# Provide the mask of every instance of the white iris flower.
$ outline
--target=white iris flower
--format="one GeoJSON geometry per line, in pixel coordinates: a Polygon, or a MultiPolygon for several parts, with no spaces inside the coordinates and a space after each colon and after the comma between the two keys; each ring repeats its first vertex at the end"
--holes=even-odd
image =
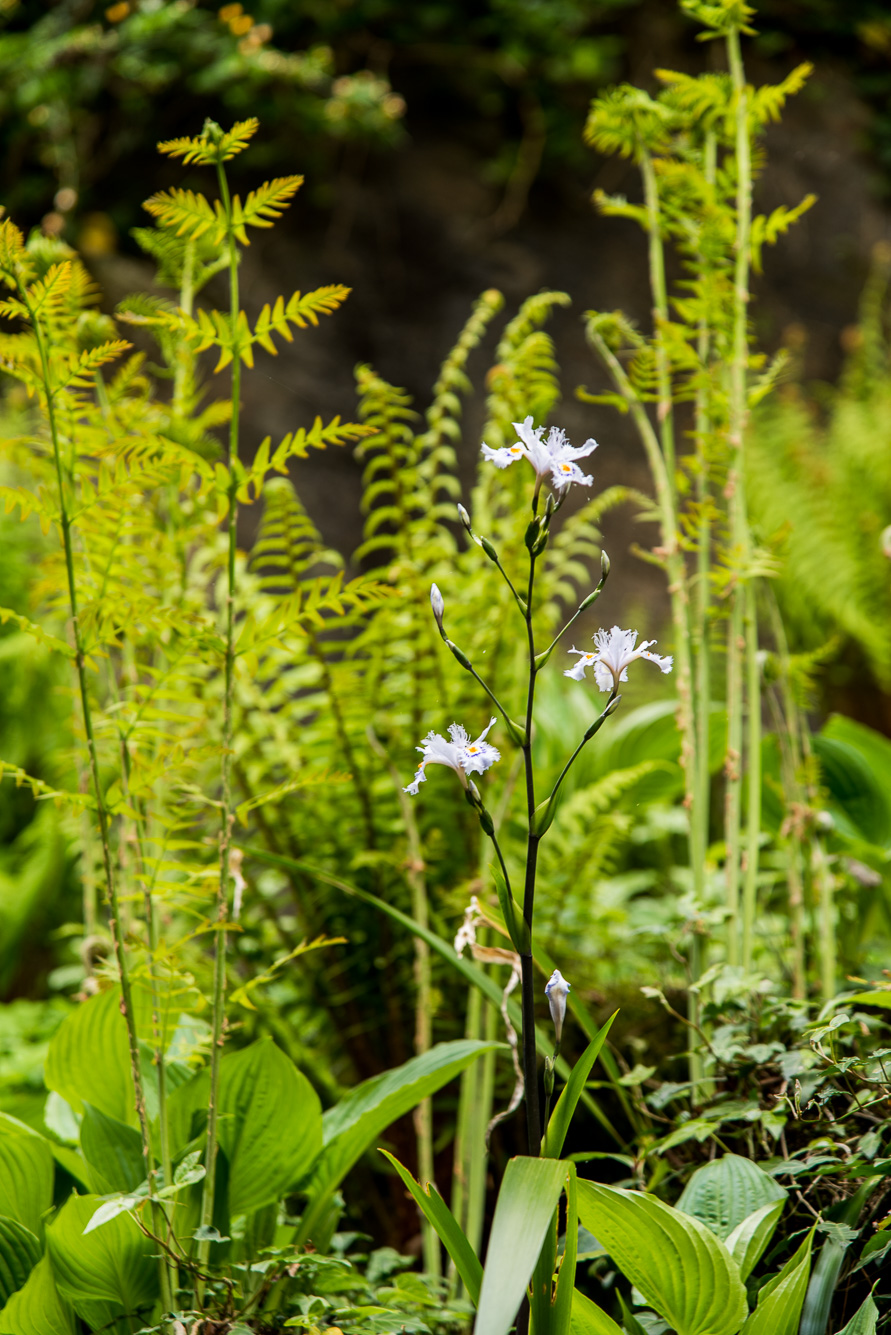
{"type": "Polygon", "coordinates": [[[493,449],[484,443],[481,448],[484,458],[502,470],[522,457],[528,459],[537,474],[537,486],[547,480],[559,497],[572,482],[589,487],[593,479],[581,471],[575,461],[588,456],[597,448],[597,442],[589,438],[582,447],[572,447],[562,429],[558,427],[551,427],[546,440],[542,439],[545,428],[532,426],[533,419],[530,415],[521,423],[512,423],[520,439],[514,445],[493,449]]]}
{"type": "Polygon", "coordinates": [[[644,641],[636,649],[637,630],[622,630],[615,625],[610,631],[598,630],[593,637],[597,649],[593,652],[579,651],[573,647],[569,652],[579,656],[578,662],[563,674],[576,680],[583,680],[587,667],[592,667],[596,684],[602,692],[612,691],[620,681],[627,681],[627,667],[636,660],[643,658],[655,663],[664,674],[670,672],[673,664],[672,656],[665,657],[649,652],[649,647],[657,641],[644,641]]]}
{"type": "Polygon", "coordinates": [[[473,773],[483,773],[494,763],[500,759],[500,752],[484,740],[496,720],[494,716],[487,727],[475,741],[471,741],[465,727],[454,723],[448,729],[450,741],[431,730],[424,739],[422,745],[416,748],[423,756],[414,779],[403,791],[412,795],[416,795],[422,782],[426,781],[425,767],[430,763],[438,763],[449,767],[456,771],[466,788],[466,775],[473,773]]]}
{"type": "Polygon", "coordinates": [[[562,1030],[566,1012],[568,995],[571,989],[571,984],[565,980],[559,970],[555,969],[545,989],[545,995],[547,996],[551,1015],[555,1030],[556,1040],[559,1045],[562,1037],[562,1030]]]}

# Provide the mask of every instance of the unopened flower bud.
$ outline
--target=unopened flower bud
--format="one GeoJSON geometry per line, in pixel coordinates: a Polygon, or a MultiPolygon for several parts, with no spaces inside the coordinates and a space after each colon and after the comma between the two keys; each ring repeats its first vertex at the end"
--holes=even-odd
{"type": "Polygon", "coordinates": [[[601,567],[602,575],[604,578],[608,576],[610,572],[611,564],[610,559],[605,550],[601,550],[601,567]]]}
{"type": "Polygon", "coordinates": [[[437,585],[434,582],[431,586],[430,595],[431,608],[438,627],[441,633],[443,629],[444,601],[442,595],[437,585]]]}
{"type": "Polygon", "coordinates": [[[562,1030],[566,1012],[567,998],[572,986],[563,977],[559,970],[555,969],[545,989],[545,995],[547,996],[551,1015],[555,1030],[556,1042],[560,1043],[562,1036],[562,1030]]]}
{"type": "Polygon", "coordinates": [[[460,502],[457,506],[459,517],[463,525],[468,532],[468,533],[472,533],[470,517],[468,512],[464,506],[460,502]]]}

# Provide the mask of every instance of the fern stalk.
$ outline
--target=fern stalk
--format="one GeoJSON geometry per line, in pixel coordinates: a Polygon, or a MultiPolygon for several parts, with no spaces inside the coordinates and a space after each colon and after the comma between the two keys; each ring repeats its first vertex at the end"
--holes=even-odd
{"type": "MultiPolygon", "coordinates": [[[[102,787],[86,673],[86,657],[80,625],[72,537],[73,523],[66,500],[64,468],[46,347],[38,319],[31,305],[25,283],[18,282],[19,295],[28,312],[38,351],[59,496],[59,514],[62,533],[70,611],[75,650],[75,661],[103,861],[109,921],[117,970],[121,988],[121,1006],[126,1026],[135,1104],[148,1180],[153,1184],[154,1174],[151,1134],[147,1115],[131,986],[110,838],[109,818],[102,787]]],[[[166,1311],[172,1310],[172,1300],[166,1264],[163,1258],[159,1261],[162,1302],[166,1311]]]]}
{"type": "Polygon", "coordinates": [[[754,582],[749,581],[746,590],[746,615],[745,620],[747,691],[748,704],[747,735],[747,820],[743,898],[742,964],[745,971],[750,971],[753,963],[754,934],[757,911],[757,885],[761,823],[761,685],[758,652],[757,603],[754,582]]]}
{"type": "MultiPolygon", "coordinates": [[[[728,482],[731,545],[740,570],[747,565],[750,549],[744,487],[744,436],[747,416],[746,375],[748,360],[747,323],[752,194],[751,149],[748,122],[748,96],[740,50],[739,29],[731,26],[727,33],[726,47],[735,99],[736,225],[733,295],[733,338],[729,382],[729,443],[731,451],[731,470],[728,482]]],[[[743,655],[745,648],[745,591],[739,572],[732,597],[727,639],[727,716],[728,722],[725,805],[727,960],[732,967],[740,963],[740,891],[742,751],[744,682],[743,655]]],[[[759,759],[750,755],[750,766],[759,759]]]]}
{"type": "MultiPolygon", "coordinates": [[[[227,583],[225,615],[224,691],[221,769],[220,872],[216,909],[217,927],[215,938],[213,979],[210,1081],[205,1166],[201,1208],[201,1227],[208,1229],[212,1226],[215,1197],[215,1175],[218,1146],[218,1101],[225,1012],[227,936],[225,926],[228,915],[231,843],[234,814],[232,790],[232,766],[236,565],[237,506],[235,468],[238,459],[240,400],[241,359],[237,352],[232,361],[231,380],[232,412],[230,422],[227,466],[229,471],[227,526],[227,583]]],[[[229,315],[234,340],[236,336],[239,307],[238,255],[232,223],[232,210],[228,184],[222,162],[217,162],[217,174],[221,201],[227,224],[229,287],[229,315]]],[[[199,1265],[206,1265],[211,1243],[203,1237],[198,1246],[199,1265]]]]}

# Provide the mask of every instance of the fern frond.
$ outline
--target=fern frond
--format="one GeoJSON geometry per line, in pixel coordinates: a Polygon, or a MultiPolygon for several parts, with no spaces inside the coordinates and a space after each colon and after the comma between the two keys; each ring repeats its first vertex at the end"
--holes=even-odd
{"type": "Polygon", "coordinates": [[[244,227],[249,226],[267,228],[273,226],[275,220],[280,217],[303,182],[303,176],[291,175],[266,182],[256,190],[250,192],[242,206],[239,195],[235,195],[232,200],[232,227],[236,238],[246,244],[250,243],[244,227]]]}
{"type": "Polygon", "coordinates": [[[271,338],[273,332],[290,342],[293,338],[289,325],[304,329],[311,325],[318,326],[320,315],[330,315],[341,306],[352,289],[340,284],[331,284],[307,293],[295,292],[287,302],[280,296],[272,308],[267,303],[262,309],[253,333],[253,339],[274,355],[278,352],[271,338]]]}
{"type": "Polygon", "coordinates": [[[206,165],[214,165],[227,161],[244,150],[259,127],[259,120],[253,117],[244,121],[236,122],[228,132],[221,132],[218,127],[207,125],[203,134],[195,137],[182,137],[157,143],[158,151],[174,158],[181,158],[186,166],[195,163],[206,165]]]}
{"type": "Polygon", "coordinates": [[[174,231],[177,237],[184,237],[196,241],[208,234],[213,245],[219,245],[226,236],[227,220],[220,202],[216,200],[213,205],[202,195],[182,188],[174,188],[168,191],[158,192],[145,201],[143,206],[147,212],[157,219],[160,225],[174,231]]]}

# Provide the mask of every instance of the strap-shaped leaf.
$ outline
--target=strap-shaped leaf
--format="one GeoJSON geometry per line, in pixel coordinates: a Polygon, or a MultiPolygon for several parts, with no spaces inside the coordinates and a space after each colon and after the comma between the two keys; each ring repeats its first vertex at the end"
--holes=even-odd
{"type": "Polygon", "coordinates": [[[429,1220],[449,1254],[473,1303],[478,1304],[483,1273],[482,1266],[471,1244],[452,1213],[431,1182],[424,1189],[394,1156],[382,1148],[381,1153],[390,1161],[423,1214],[429,1220]]]}
{"type": "Polygon", "coordinates": [[[500,1188],[487,1252],[474,1335],[506,1335],[513,1323],[541,1250],[567,1179],[569,1165],[556,1160],[517,1157],[509,1162],[500,1188]]]}
{"type": "Polygon", "coordinates": [[[573,1296],[570,1331],[572,1335],[623,1335],[622,1328],[589,1298],[576,1289],[573,1296]]]}
{"type": "Polygon", "coordinates": [[[747,1321],[743,1329],[743,1335],[797,1335],[801,1313],[809,1280],[813,1230],[811,1230],[797,1251],[778,1274],[761,1288],[757,1307],[747,1321]]]}
{"type": "Polygon", "coordinates": [[[649,1195],[580,1180],[578,1186],[580,1219],[583,1225],[601,1241],[618,1267],[679,1335],[737,1335],[747,1310],[745,1291],[736,1264],[723,1244],[705,1225],[649,1195]]]}
{"type": "Polygon", "coordinates": [[[871,1295],[869,1295],[851,1319],[837,1335],[875,1335],[879,1315],[879,1311],[871,1295]]]}
{"type": "Polygon", "coordinates": [[[603,1046],[617,1012],[606,1021],[574,1066],[571,1074],[558,1099],[550,1118],[542,1149],[544,1156],[557,1158],[561,1155],[573,1114],[584,1090],[589,1074],[603,1046]]]}

